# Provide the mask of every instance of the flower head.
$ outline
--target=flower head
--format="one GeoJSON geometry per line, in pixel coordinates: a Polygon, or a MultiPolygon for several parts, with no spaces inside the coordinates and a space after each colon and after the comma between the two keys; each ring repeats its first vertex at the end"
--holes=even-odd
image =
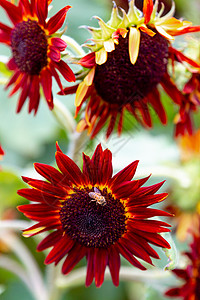
{"type": "MultiPolygon", "coordinates": [[[[78,130],[81,131],[87,128],[92,138],[96,135],[109,118],[109,123],[106,136],[109,137],[113,130],[116,122],[118,125],[118,133],[120,134],[122,130],[124,113],[127,109],[140,123],[147,127],[152,127],[152,122],[149,109],[149,105],[153,107],[159,118],[162,123],[166,125],[167,119],[166,114],[161,102],[159,92],[156,86],[160,83],[176,104],[180,106],[182,102],[182,95],[174,84],[167,71],[167,66],[170,60],[174,62],[174,48],[171,47],[171,43],[176,35],[194,31],[200,31],[200,26],[191,26],[190,22],[175,19],[173,16],[175,9],[174,3],[172,3],[172,8],[167,14],[163,16],[164,5],[158,12],[158,0],[153,6],[153,1],[144,0],[143,13],[136,7],[133,0],[129,1],[129,9],[127,13],[121,8],[122,16],[119,14],[119,10],[115,4],[113,8],[110,20],[106,23],[98,17],[94,17],[99,21],[99,28],[87,27],[91,34],[92,38],[90,43],[85,44],[92,52],[88,54],[78,62],[84,67],[82,76],[78,75],[76,79],[83,79],[80,83],[72,88],[65,88],[65,94],[76,92],[76,97],[75,104],[77,107],[76,115],[86,101],[85,115],[78,125],[78,130]]],[[[184,56],[181,62],[185,61],[195,67],[199,67],[200,65],[192,60],[184,56]]]]}
{"type": "Polygon", "coordinates": [[[83,171],[67,156],[63,154],[57,144],[56,161],[60,171],[47,165],[36,163],[34,169],[48,181],[37,180],[23,177],[24,181],[32,188],[19,190],[18,194],[35,203],[19,206],[19,210],[29,218],[38,222],[24,231],[24,236],[28,237],[46,231],[53,231],[37,246],[38,252],[53,246],[45,260],[46,264],[53,263],[57,264],[65,257],[62,268],[63,274],[68,274],[84,256],[87,260],[86,286],[90,285],[95,277],[95,282],[98,287],[103,283],[105,268],[109,267],[113,282],[116,287],[119,283],[120,255],[124,256],[132,265],[142,270],[146,269],[137,258],[152,264],[151,257],[160,258],[156,252],[148,243],[159,247],[170,248],[170,246],[160,233],[169,231],[167,223],[160,221],[147,219],[156,216],[170,216],[166,212],[148,207],[151,205],[163,201],[166,197],[167,193],[155,194],[164,182],[149,186],[142,187],[149,177],[137,180],[132,180],[137,167],[138,161],[133,162],[113,176],[111,152],[107,149],[103,151],[101,145],[98,145],[91,159],[83,153],[83,171]]]}
{"type": "Polygon", "coordinates": [[[75,81],[75,77],[72,71],[66,63],[61,58],[60,52],[64,51],[67,45],[60,37],[56,36],[56,32],[64,23],[67,11],[69,10],[70,6],[65,7],[47,21],[48,5],[52,0],[46,0],[42,1],[36,0],[20,0],[17,6],[6,0],[0,0],[0,6],[7,12],[8,16],[13,24],[12,28],[0,22],[0,42],[6,44],[11,48],[12,56],[8,63],[8,68],[14,72],[12,77],[6,87],[7,88],[13,85],[13,89],[10,93],[10,96],[21,89],[17,109],[19,113],[27,98],[29,98],[29,106],[28,111],[36,113],[38,109],[40,97],[40,86],[42,86],[45,98],[50,109],[53,109],[52,83],[52,77],[55,78],[61,90],[63,90],[62,85],[57,70],[60,72],[67,81],[75,81]]]}
{"type": "Polygon", "coordinates": [[[188,300],[199,300],[200,298],[200,239],[199,230],[200,228],[198,226],[198,231],[195,233],[193,233],[193,241],[191,245],[190,246],[190,251],[185,253],[185,254],[189,260],[188,266],[184,269],[176,269],[172,271],[179,278],[185,282],[179,287],[176,287],[168,290],[165,294],[166,296],[173,297],[180,297],[181,299],[188,300]]]}

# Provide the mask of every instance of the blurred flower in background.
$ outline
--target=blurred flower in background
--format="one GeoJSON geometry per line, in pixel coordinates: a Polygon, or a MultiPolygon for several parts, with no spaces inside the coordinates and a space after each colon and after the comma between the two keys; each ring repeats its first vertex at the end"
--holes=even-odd
{"type": "Polygon", "coordinates": [[[178,143],[180,151],[180,159],[181,159],[179,167],[186,173],[189,179],[188,185],[181,186],[176,184],[175,182],[171,184],[170,191],[170,197],[168,197],[169,205],[167,209],[172,212],[175,216],[174,220],[177,226],[176,231],[177,238],[181,241],[185,240],[191,230],[195,228],[199,228],[200,212],[200,128],[192,135],[187,135],[183,136],[178,139],[178,143]]]}
{"type": "Polygon", "coordinates": [[[19,190],[18,194],[35,203],[19,206],[18,209],[31,219],[38,222],[24,231],[24,236],[29,237],[45,231],[53,230],[37,247],[38,251],[42,251],[48,248],[53,247],[45,259],[46,264],[55,263],[56,265],[65,257],[61,271],[67,275],[82,258],[86,256],[87,264],[86,286],[90,286],[94,277],[97,288],[103,284],[106,265],[108,265],[114,285],[119,286],[120,254],[134,266],[142,270],[147,270],[137,259],[137,257],[152,265],[151,257],[158,259],[158,253],[148,244],[150,243],[159,247],[170,248],[169,244],[160,233],[169,231],[167,223],[160,221],[147,219],[156,216],[171,216],[167,212],[148,208],[150,205],[161,202],[167,197],[167,193],[155,194],[163,184],[163,182],[150,186],[141,187],[150,177],[132,181],[139,161],[135,161],[113,176],[111,152],[107,149],[103,151],[99,143],[91,159],[83,153],[83,173],[78,167],[68,156],[64,155],[57,144],[56,161],[61,172],[50,166],[36,163],[34,169],[49,182],[24,177],[23,180],[33,188],[19,190]]]}
{"type": "Polygon", "coordinates": [[[2,156],[5,154],[3,149],[2,148],[0,144],[0,159],[2,159],[2,156]]]}
{"type": "MultiPolygon", "coordinates": [[[[152,128],[152,120],[150,112],[150,106],[152,106],[163,125],[167,123],[166,113],[160,99],[160,95],[157,87],[159,82],[172,99],[173,102],[181,108],[181,120],[184,119],[183,115],[190,104],[186,97],[180,92],[167,69],[168,64],[177,61],[182,64],[187,63],[195,68],[200,68],[200,63],[196,62],[184,55],[179,51],[172,47],[171,43],[174,39],[174,36],[192,32],[200,31],[200,26],[192,26],[190,22],[179,20],[173,17],[175,10],[175,6],[173,2],[170,12],[163,16],[164,5],[158,12],[158,1],[153,5],[153,1],[144,1],[143,8],[143,14],[134,4],[133,0],[129,2],[129,9],[127,14],[123,9],[121,17],[117,6],[114,4],[110,20],[106,24],[100,17],[95,17],[99,23],[100,28],[86,27],[92,35],[91,43],[84,44],[93,52],[88,54],[79,61],[79,64],[83,66],[83,71],[77,74],[77,79],[81,80],[80,84],[65,89],[65,94],[76,93],[75,106],[76,104],[76,116],[84,104],[84,118],[79,122],[77,131],[82,131],[87,129],[92,138],[99,132],[108,119],[109,120],[106,136],[108,138],[112,132],[116,122],[118,125],[118,134],[122,132],[124,113],[127,109],[135,118],[135,119],[148,128],[152,128]]],[[[190,119],[187,113],[189,120],[182,122],[181,130],[177,125],[176,131],[176,135],[183,134],[187,131],[191,133],[188,123],[190,119]]],[[[190,106],[190,113],[194,110],[194,106],[190,106]]]]}
{"type": "Polygon", "coordinates": [[[186,268],[184,269],[174,269],[172,272],[179,278],[185,282],[178,287],[172,288],[168,290],[165,294],[166,296],[171,297],[177,297],[181,299],[188,300],[199,300],[200,298],[200,231],[198,226],[198,229],[196,233],[193,233],[193,241],[190,246],[190,251],[183,253],[187,256],[188,260],[188,264],[186,268]]]}
{"type": "Polygon", "coordinates": [[[12,51],[12,56],[7,65],[9,69],[13,71],[14,74],[6,86],[7,88],[13,85],[10,96],[21,90],[17,107],[17,112],[19,112],[27,98],[29,98],[29,114],[32,110],[36,114],[38,109],[40,98],[40,86],[42,86],[45,98],[50,109],[53,109],[52,84],[52,76],[56,79],[58,86],[62,91],[62,86],[57,69],[67,81],[75,81],[74,74],[67,64],[62,60],[60,52],[64,51],[67,45],[60,37],[60,34],[56,35],[56,31],[62,26],[65,20],[66,14],[70,6],[65,7],[47,21],[48,7],[52,0],[39,1],[39,0],[29,2],[28,0],[20,0],[17,6],[6,0],[0,0],[0,4],[7,13],[10,19],[13,24],[12,28],[4,24],[0,23],[0,43],[4,43],[10,47],[12,51]]]}

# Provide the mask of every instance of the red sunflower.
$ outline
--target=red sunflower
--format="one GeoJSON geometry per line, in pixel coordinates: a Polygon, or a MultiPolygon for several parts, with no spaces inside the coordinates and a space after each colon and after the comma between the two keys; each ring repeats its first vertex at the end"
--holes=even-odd
{"type": "Polygon", "coordinates": [[[56,161],[60,171],[48,165],[36,163],[34,169],[48,181],[37,180],[25,177],[23,179],[32,189],[19,189],[18,194],[36,203],[19,206],[18,209],[27,217],[38,222],[24,231],[24,236],[28,237],[46,231],[52,231],[37,247],[38,252],[53,246],[45,260],[45,264],[57,263],[65,257],[62,268],[63,274],[68,274],[84,256],[87,260],[86,286],[90,286],[94,277],[97,288],[103,284],[106,265],[109,267],[113,283],[117,286],[119,282],[120,255],[124,256],[132,265],[142,270],[146,269],[137,258],[152,264],[151,258],[160,258],[156,252],[148,243],[159,247],[170,248],[170,244],[159,233],[170,231],[167,223],[160,221],[147,219],[156,216],[169,216],[167,212],[147,207],[162,201],[167,197],[167,193],[155,194],[164,182],[149,186],[141,187],[150,178],[148,177],[138,180],[132,180],[139,161],[135,161],[113,176],[111,152],[107,149],[103,151],[101,145],[98,145],[91,159],[83,153],[83,171],[67,156],[63,154],[57,144],[56,161]]]}
{"type": "Polygon", "coordinates": [[[66,63],[61,58],[60,52],[64,51],[67,45],[62,39],[58,37],[55,33],[64,23],[67,11],[69,10],[70,6],[65,7],[47,21],[48,7],[52,0],[30,0],[20,0],[17,6],[6,0],[0,0],[0,5],[5,10],[14,26],[10,27],[0,22],[0,42],[9,45],[12,51],[12,57],[8,63],[8,68],[14,72],[12,77],[6,87],[7,88],[13,85],[12,91],[10,92],[10,96],[21,89],[17,109],[19,113],[27,98],[29,98],[29,113],[33,110],[36,115],[39,104],[40,96],[40,86],[42,86],[45,98],[50,109],[53,109],[52,84],[52,77],[55,78],[62,91],[62,85],[57,70],[61,73],[66,80],[70,82],[75,81],[75,77],[72,71],[66,63]]]}
{"type": "Polygon", "coordinates": [[[189,262],[188,266],[184,269],[176,269],[172,271],[175,275],[184,281],[184,282],[180,287],[176,287],[168,290],[165,294],[166,296],[171,297],[178,297],[185,300],[199,300],[200,298],[200,234],[200,229],[199,227],[197,233],[193,233],[193,241],[191,245],[190,246],[190,252],[186,252],[185,255],[189,258],[189,262]]]}
{"type": "MultiPolygon", "coordinates": [[[[87,128],[92,138],[98,133],[108,119],[109,121],[106,137],[109,137],[113,130],[116,123],[118,123],[118,134],[122,132],[124,112],[127,110],[141,123],[146,127],[152,127],[152,121],[149,108],[151,105],[154,110],[163,124],[167,123],[166,113],[160,99],[160,95],[158,89],[159,82],[175,103],[185,111],[184,103],[185,99],[184,95],[179,91],[167,71],[167,67],[170,62],[188,63],[196,68],[200,67],[200,64],[187,57],[170,45],[175,36],[192,32],[200,31],[200,26],[191,26],[190,22],[175,19],[173,16],[175,9],[174,3],[172,3],[172,9],[165,15],[163,15],[164,4],[159,12],[157,0],[153,6],[153,0],[144,0],[143,9],[143,14],[134,4],[134,0],[129,1],[129,9],[127,13],[121,9],[123,16],[119,15],[117,6],[114,5],[110,20],[106,23],[97,16],[100,28],[87,27],[92,35],[92,43],[84,45],[93,51],[88,54],[79,61],[79,64],[83,66],[83,73],[77,75],[77,80],[82,80],[79,84],[73,87],[65,89],[65,94],[76,93],[75,105],[77,106],[76,115],[85,104],[85,115],[78,125],[78,130],[81,131],[87,128]]],[[[187,131],[189,121],[188,120],[184,130],[187,131]]],[[[178,129],[178,133],[182,133],[183,130],[178,129]]]]}

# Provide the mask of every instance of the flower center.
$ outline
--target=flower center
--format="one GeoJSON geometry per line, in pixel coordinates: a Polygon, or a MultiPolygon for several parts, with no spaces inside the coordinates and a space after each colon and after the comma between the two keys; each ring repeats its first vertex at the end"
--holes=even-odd
{"type": "Polygon", "coordinates": [[[134,102],[143,98],[151,91],[153,87],[160,82],[164,74],[165,74],[168,60],[168,43],[166,39],[157,33],[152,37],[141,31],[141,36],[139,54],[136,63],[133,65],[130,61],[128,49],[128,34],[126,38],[119,37],[119,43],[114,51],[108,53],[108,59],[104,64],[96,66],[96,70],[94,79],[94,83],[97,93],[101,96],[103,100],[112,104],[123,105],[134,102]]]}
{"type": "Polygon", "coordinates": [[[34,21],[30,20],[18,23],[12,31],[11,36],[11,45],[14,59],[17,66],[22,72],[25,72],[31,75],[39,75],[40,71],[47,65],[47,50],[48,46],[47,39],[45,33],[35,20],[34,21]]]}
{"type": "Polygon", "coordinates": [[[113,244],[122,236],[126,229],[125,220],[126,220],[124,208],[123,204],[118,200],[114,199],[110,193],[108,193],[105,187],[101,193],[104,198],[104,203],[99,202],[90,196],[89,197],[89,193],[94,191],[88,188],[81,190],[75,190],[75,193],[70,196],[62,207],[60,213],[61,222],[64,230],[71,238],[76,240],[81,244],[87,247],[93,247],[104,248],[108,247],[113,244]]]}

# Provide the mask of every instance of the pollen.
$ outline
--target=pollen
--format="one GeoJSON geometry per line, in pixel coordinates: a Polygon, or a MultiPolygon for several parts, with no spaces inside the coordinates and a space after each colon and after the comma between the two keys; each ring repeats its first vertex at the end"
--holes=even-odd
{"type": "Polygon", "coordinates": [[[106,206],[100,205],[95,201],[91,201],[91,197],[88,194],[94,190],[87,188],[83,190],[76,190],[74,194],[71,194],[69,199],[67,199],[60,212],[60,217],[63,229],[70,237],[86,247],[91,247],[106,248],[113,244],[125,233],[126,229],[126,219],[125,212],[123,204],[104,189],[101,193],[106,199],[106,206]]]}
{"type": "Polygon", "coordinates": [[[47,65],[47,51],[48,47],[47,38],[45,33],[43,29],[39,26],[37,22],[29,19],[28,21],[23,21],[17,24],[12,31],[11,36],[11,46],[14,60],[18,68],[23,72],[27,73],[31,75],[39,75],[40,71],[47,65]]]}
{"type": "Polygon", "coordinates": [[[133,65],[130,60],[128,49],[128,33],[126,38],[119,37],[119,43],[116,47],[115,51],[108,53],[108,59],[104,64],[96,66],[94,81],[95,88],[98,94],[101,96],[103,100],[112,104],[116,104],[119,106],[130,103],[134,104],[137,101],[144,98],[161,80],[166,71],[168,60],[168,41],[158,33],[157,33],[152,37],[141,31],[141,35],[139,53],[136,63],[133,65]]]}

